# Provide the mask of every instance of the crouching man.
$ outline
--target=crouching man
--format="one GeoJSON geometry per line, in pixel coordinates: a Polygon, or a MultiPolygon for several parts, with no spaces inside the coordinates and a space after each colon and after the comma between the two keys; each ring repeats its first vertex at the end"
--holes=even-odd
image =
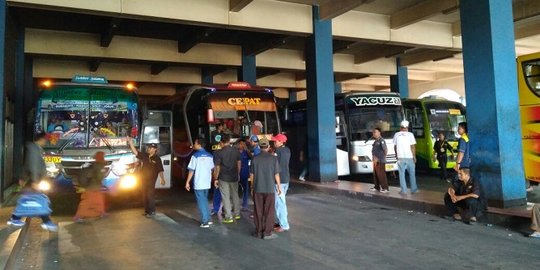
{"type": "Polygon", "coordinates": [[[464,216],[468,218],[469,222],[473,223],[477,221],[477,217],[481,215],[485,208],[485,207],[480,197],[480,184],[470,176],[470,170],[467,168],[460,168],[458,174],[459,181],[455,181],[448,189],[448,191],[445,195],[444,200],[446,206],[455,220],[462,220],[462,216],[459,211],[458,207],[463,210],[464,216]]]}

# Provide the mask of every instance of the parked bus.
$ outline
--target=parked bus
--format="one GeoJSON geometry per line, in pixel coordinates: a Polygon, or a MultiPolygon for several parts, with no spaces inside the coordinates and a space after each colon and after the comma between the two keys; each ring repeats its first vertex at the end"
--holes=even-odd
{"type": "MultiPolygon", "coordinates": [[[[339,176],[354,174],[373,173],[373,168],[371,151],[373,146],[372,130],[376,127],[381,128],[382,136],[386,141],[388,148],[386,171],[397,171],[396,158],[394,150],[393,136],[399,130],[403,115],[400,99],[398,93],[382,92],[353,92],[344,94],[336,94],[335,99],[335,124],[336,138],[328,138],[332,143],[336,142],[337,160],[337,172],[339,176]]],[[[307,137],[307,118],[306,101],[300,101],[287,106],[283,124],[290,141],[289,145],[292,149],[292,165],[300,159],[300,151],[306,151],[307,137]]],[[[293,166],[298,167],[298,164],[293,166]]]]}
{"type": "Polygon", "coordinates": [[[465,122],[465,108],[461,103],[432,97],[427,97],[422,99],[406,99],[402,101],[405,117],[410,123],[409,129],[414,135],[417,143],[416,148],[417,167],[427,169],[435,169],[439,168],[438,160],[433,159],[434,153],[434,146],[439,132],[443,132],[446,139],[455,151],[455,156],[447,152],[448,157],[447,168],[453,168],[455,165],[455,158],[457,158],[457,145],[459,137],[457,130],[459,122],[465,122]]]}
{"type": "Polygon", "coordinates": [[[219,125],[223,125],[223,133],[229,133],[233,142],[241,138],[247,138],[254,134],[260,138],[265,137],[269,139],[273,136],[281,132],[281,128],[276,107],[276,102],[272,90],[265,88],[254,86],[244,82],[232,82],[226,85],[199,85],[190,87],[183,98],[183,106],[179,109],[182,119],[181,127],[177,129],[179,134],[185,132],[185,138],[176,139],[174,148],[177,161],[175,171],[182,171],[185,167],[185,163],[192,151],[190,147],[196,137],[201,137],[208,141],[208,150],[213,151],[220,149],[219,143],[221,136],[217,129],[219,125]]]}
{"type": "Polygon", "coordinates": [[[133,189],[136,185],[136,177],[134,172],[137,161],[127,146],[127,136],[133,137],[138,143],[140,125],[138,97],[132,84],[118,85],[109,84],[105,78],[101,77],[75,76],[71,82],[62,82],[54,83],[47,80],[40,84],[40,91],[35,113],[35,132],[44,131],[48,133],[48,141],[44,148],[44,158],[48,176],[56,181],[54,186],[71,186],[73,180],[77,180],[82,170],[94,161],[94,154],[98,151],[104,151],[107,171],[104,184],[110,191],[116,191],[120,188],[133,189]]]}
{"type": "Polygon", "coordinates": [[[524,169],[526,179],[531,181],[540,182],[540,92],[540,53],[533,53],[535,54],[524,55],[517,58],[518,83],[519,99],[521,122],[523,151],[524,169]]]}

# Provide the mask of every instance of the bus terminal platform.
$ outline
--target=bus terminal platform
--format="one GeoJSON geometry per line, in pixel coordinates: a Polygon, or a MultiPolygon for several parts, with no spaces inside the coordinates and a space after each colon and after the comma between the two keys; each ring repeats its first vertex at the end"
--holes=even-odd
{"type": "MultiPolygon", "coordinates": [[[[164,241],[169,236],[150,221],[140,217],[140,211],[132,207],[112,210],[111,217],[82,224],[73,224],[69,211],[54,212],[52,218],[61,225],[59,234],[42,232],[39,227],[40,219],[27,220],[27,225],[20,229],[9,227],[5,223],[9,218],[12,207],[0,207],[0,245],[0,268],[13,269],[13,265],[33,265],[29,261],[45,262],[53,269],[61,256],[64,263],[81,259],[79,252],[83,252],[86,265],[85,269],[91,269],[92,253],[98,249],[97,245],[111,245],[121,248],[135,240],[128,240],[131,235],[148,244],[148,248],[162,249],[156,237],[164,241]],[[120,234],[122,226],[137,228],[129,230],[129,235],[120,234]],[[29,253],[25,249],[38,250],[36,257],[27,257],[29,253]],[[105,238],[113,239],[122,235],[119,243],[105,238]],[[88,238],[88,233],[94,236],[88,238]],[[145,234],[144,230],[152,233],[145,234]]],[[[390,192],[385,194],[368,190],[373,186],[369,181],[371,175],[364,175],[347,177],[348,180],[338,180],[326,183],[292,180],[287,201],[291,208],[291,215],[297,223],[301,211],[294,209],[304,204],[305,209],[316,209],[310,200],[325,204],[325,209],[333,213],[319,215],[336,215],[331,217],[316,216],[320,219],[333,218],[354,220],[363,214],[354,208],[362,209],[368,204],[381,206],[373,208],[387,210],[385,213],[398,211],[411,217],[423,216],[431,221],[438,220],[432,216],[444,216],[445,212],[443,197],[448,184],[432,175],[422,174],[416,176],[420,192],[415,194],[400,195],[396,177],[389,176],[390,192]],[[351,207],[329,210],[342,205],[344,200],[351,207]],[[324,197],[327,203],[322,203],[324,197]],[[400,210],[388,210],[394,208],[400,210]]],[[[504,228],[517,227],[526,228],[530,221],[530,209],[540,196],[540,188],[535,188],[528,196],[529,203],[525,206],[507,209],[489,207],[487,216],[479,219],[479,226],[498,227],[504,232],[504,228]]],[[[190,196],[181,198],[175,192],[173,202],[165,203],[166,199],[157,205],[162,213],[155,219],[165,227],[181,225],[184,231],[186,226],[192,227],[193,232],[198,231],[196,210],[185,202],[193,203],[190,196]]],[[[243,221],[238,226],[239,233],[249,231],[252,224],[247,213],[243,213],[243,221]]],[[[216,227],[211,230],[220,235],[234,233],[224,229],[218,220],[216,227]]],[[[125,265],[116,261],[112,264],[100,265],[110,269],[117,267],[134,266],[135,262],[125,265]]],[[[168,248],[177,249],[189,253],[181,243],[169,244],[168,248]]],[[[242,237],[244,242],[251,243],[249,238],[242,237]]],[[[107,263],[112,263],[114,258],[107,258],[107,263]]],[[[63,269],[74,264],[63,264],[63,269]]],[[[440,219],[443,224],[451,221],[440,219]]],[[[307,227],[316,230],[306,225],[294,224],[307,227]]]]}

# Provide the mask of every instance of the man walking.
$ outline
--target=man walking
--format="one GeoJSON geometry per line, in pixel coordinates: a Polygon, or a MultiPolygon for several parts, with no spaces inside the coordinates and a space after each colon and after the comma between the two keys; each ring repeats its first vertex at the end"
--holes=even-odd
{"type": "Polygon", "coordinates": [[[142,166],[141,174],[143,187],[143,198],[145,210],[144,216],[148,218],[155,216],[155,183],[159,174],[161,186],[166,184],[163,172],[164,171],[161,158],[157,154],[157,144],[153,143],[146,145],[146,153],[139,152],[134,146],[132,138],[128,136],[127,140],[131,150],[141,162],[142,166]]]}
{"type": "Polygon", "coordinates": [[[408,171],[410,178],[411,191],[413,194],[418,192],[418,188],[416,182],[415,173],[416,153],[415,149],[416,141],[413,134],[410,132],[408,132],[409,123],[407,120],[403,120],[400,125],[400,131],[395,134],[393,138],[394,147],[396,155],[399,174],[400,184],[401,189],[400,194],[406,194],[407,190],[407,186],[405,176],[405,171],[408,171]]]}
{"type": "Polygon", "coordinates": [[[275,219],[275,192],[278,196],[281,195],[280,175],[279,177],[280,170],[277,157],[269,153],[269,142],[266,138],[262,138],[259,142],[262,152],[253,158],[250,170],[250,178],[254,203],[254,215],[255,231],[253,235],[258,238],[269,239],[273,239],[277,237],[277,235],[272,233],[272,231],[275,219]]]}
{"type": "MultiPolygon", "coordinates": [[[[281,194],[276,193],[275,198],[275,203],[276,225],[274,229],[275,232],[281,232],[288,231],[290,228],[288,221],[288,214],[286,202],[286,196],[290,181],[289,164],[291,153],[290,149],[284,145],[288,138],[282,134],[278,134],[271,139],[274,141],[275,153],[277,157],[280,168],[279,177],[280,175],[280,180],[281,194]]],[[[276,188],[277,191],[277,185],[276,188]]]]}
{"type": "Polygon", "coordinates": [[[373,168],[374,187],[369,189],[372,191],[379,191],[382,193],[389,193],[385,166],[386,162],[386,157],[388,149],[385,141],[382,137],[380,128],[377,127],[373,129],[372,135],[373,133],[374,142],[372,146],[373,168]]]}
{"type": "Polygon", "coordinates": [[[194,179],[194,193],[201,217],[201,228],[208,228],[212,223],[210,219],[210,214],[208,198],[208,192],[210,188],[212,180],[212,171],[214,167],[213,156],[204,149],[206,145],[205,141],[200,138],[194,140],[193,147],[196,152],[192,156],[188,165],[188,175],[186,180],[185,189],[190,192],[191,186],[191,180],[194,179]]]}
{"type": "Polygon", "coordinates": [[[235,148],[230,145],[230,135],[225,133],[221,139],[222,149],[216,152],[214,158],[215,168],[214,172],[215,180],[214,184],[218,186],[222,196],[223,208],[225,212],[225,219],[221,222],[226,223],[233,223],[233,216],[232,211],[234,211],[234,219],[240,219],[240,206],[238,190],[239,174],[241,166],[240,152],[235,148]]]}
{"type": "MultiPolygon", "coordinates": [[[[32,142],[28,142],[25,146],[25,156],[23,166],[23,178],[20,182],[21,186],[23,186],[25,192],[31,193],[35,193],[39,192],[38,185],[43,178],[47,176],[46,166],[42,156],[43,151],[43,147],[47,142],[47,134],[44,132],[40,132],[35,135],[35,140],[32,142]]],[[[41,227],[46,230],[53,231],[58,231],[58,226],[51,221],[49,215],[41,215],[42,223],[41,227]]],[[[26,224],[20,219],[23,217],[13,214],[7,224],[18,227],[24,226],[26,224]]]]}

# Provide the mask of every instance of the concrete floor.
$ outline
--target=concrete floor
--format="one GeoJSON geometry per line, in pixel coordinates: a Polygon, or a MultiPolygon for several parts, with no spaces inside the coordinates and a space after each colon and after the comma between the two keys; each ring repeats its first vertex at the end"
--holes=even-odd
{"type": "Polygon", "coordinates": [[[250,237],[253,227],[248,212],[244,212],[242,220],[233,224],[220,224],[218,220],[210,229],[199,229],[198,216],[193,196],[185,192],[162,194],[158,206],[159,213],[155,219],[147,219],[141,216],[142,209],[137,207],[114,208],[109,217],[80,224],[71,223],[69,215],[53,217],[61,224],[58,234],[41,231],[38,220],[33,219],[24,246],[18,259],[17,269],[311,269],[513,269],[536,269],[540,267],[536,252],[540,247],[540,240],[525,237],[527,224],[520,224],[516,227],[469,225],[426,214],[393,208],[346,197],[323,194],[294,185],[288,197],[291,231],[280,234],[277,240],[261,240],[250,237]]]}

